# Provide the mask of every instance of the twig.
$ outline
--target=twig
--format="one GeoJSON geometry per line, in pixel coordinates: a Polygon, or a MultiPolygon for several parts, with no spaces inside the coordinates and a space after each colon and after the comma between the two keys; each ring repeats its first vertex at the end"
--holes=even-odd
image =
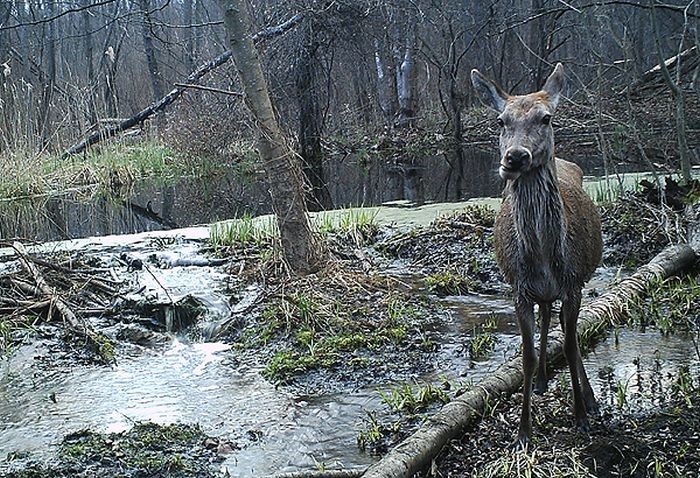
{"type": "Polygon", "coordinates": [[[244,97],[244,93],[227,90],[195,84],[179,83],[174,83],[175,86],[186,89],[193,89],[223,94],[231,96],[244,97]]]}
{"type": "MultiPolygon", "coordinates": [[[[50,310],[54,308],[58,311],[74,332],[78,333],[88,339],[95,348],[100,352],[105,344],[106,339],[96,332],[88,322],[80,319],[62,298],[52,290],[39,270],[36,265],[30,258],[23,245],[18,242],[16,242],[11,245],[16,252],[24,269],[33,277],[36,287],[29,288],[34,295],[47,299],[50,303],[50,310]]],[[[12,281],[26,291],[26,285],[21,282],[12,280],[12,281]]]]}

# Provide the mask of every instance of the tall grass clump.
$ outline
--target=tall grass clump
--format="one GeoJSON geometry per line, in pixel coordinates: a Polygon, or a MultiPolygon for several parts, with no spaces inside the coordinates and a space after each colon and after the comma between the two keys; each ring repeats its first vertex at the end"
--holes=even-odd
{"type": "Polygon", "coordinates": [[[254,219],[249,214],[245,214],[242,218],[212,224],[210,228],[210,242],[213,248],[218,249],[222,249],[230,247],[254,245],[259,246],[263,245],[271,240],[278,235],[278,230],[276,222],[273,217],[267,217],[254,219]]]}

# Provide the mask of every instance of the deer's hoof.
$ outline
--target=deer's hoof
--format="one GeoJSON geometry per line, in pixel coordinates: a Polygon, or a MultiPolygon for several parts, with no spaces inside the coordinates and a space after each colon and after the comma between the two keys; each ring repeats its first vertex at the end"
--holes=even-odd
{"type": "Polygon", "coordinates": [[[587,434],[591,432],[591,427],[589,422],[587,418],[585,418],[577,420],[576,429],[580,432],[585,433],[587,434]]]}
{"type": "Polygon", "coordinates": [[[542,395],[547,391],[548,387],[546,379],[540,380],[538,378],[533,387],[533,392],[538,395],[542,395]]]}

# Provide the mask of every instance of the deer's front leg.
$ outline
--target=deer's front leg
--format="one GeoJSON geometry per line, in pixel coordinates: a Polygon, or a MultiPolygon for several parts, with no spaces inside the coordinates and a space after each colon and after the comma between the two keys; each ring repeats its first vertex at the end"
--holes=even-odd
{"type": "Polygon", "coordinates": [[[583,366],[579,348],[577,332],[577,323],[581,300],[581,293],[577,291],[571,293],[562,302],[562,320],[565,327],[564,332],[565,336],[564,351],[569,367],[574,401],[574,411],[576,422],[576,426],[580,431],[588,432],[590,428],[586,410],[595,406],[595,400],[583,366]],[[584,395],[583,387],[587,388],[584,395]],[[592,401],[587,406],[587,401],[592,401]]]}
{"type": "Polygon", "coordinates": [[[521,334],[522,342],[522,359],[524,380],[523,387],[523,404],[518,436],[518,445],[525,446],[530,440],[532,430],[531,407],[531,401],[533,377],[537,363],[537,358],[534,343],[534,332],[535,326],[534,309],[534,304],[523,297],[516,297],[515,311],[521,334]]]}
{"type": "Polygon", "coordinates": [[[539,352],[539,356],[537,376],[533,391],[538,394],[543,394],[547,389],[547,373],[546,366],[548,333],[551,319],[551,313],[552,303],[539,303],[540,319],[539,352]]]}

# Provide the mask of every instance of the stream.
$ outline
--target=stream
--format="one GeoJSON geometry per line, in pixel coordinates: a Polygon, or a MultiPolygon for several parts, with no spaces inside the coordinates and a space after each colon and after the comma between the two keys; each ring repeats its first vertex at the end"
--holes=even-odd
{"type": "MultiPolygon", "coordinates": [[[[270,383],[261,376],[262,364],[236,358],[226,343],[189,340],[186,334],[171,334],[170,340],[146,346],[119,344],[116,351],[117,364],[111,367],[74,364],[61,367],[45,366],[44,361],[52,352],[49,341],[40,340],[18,347],[0,361],[0,459],[15,451],[30,452],[36,458],[48,459],[64,435],[84,428],[114,432],[127,429],[136,421],[200,423],[206,433],[227,438],[238,446],[221,464],[232,476],[249,477],[313,468],[320,462],[329,467],[353,467],[371,464],[376,458],[358,450],[356,439],[359,425],[368,412],[387,413],[377,390],[387,390],[396,383],[377,383],[359,389],[313,396],[301,395],[270,383]]],[[[78,248],[105,261],[128,250],[130,255],[166,265],[138,272],[138,285],[146,288],[140,293],[164,299],[166,294],[174,300],[189,294],[201,300],[207,311],[199,326],[203,327],[228,316],[227,276],[220,267],[167,267],[174,258],[202,259],[200,249],[206,228],[194,228],[173,233],[148,233],[125,236],[112,236],[36,246],[50,250],[78,248]]],[[[435,356],[435,371],[414,378],[416,383],[437,382],[443,377],[458,383],[477,382],[519,349],[519,336],[509,298],[480,295],[437,298],[449,312],[447,321],[438,325],[439,348],[435,356]],[[483,360],[471,361],[464,348],[474,328],[492,319],[497,327],[495,349],[483,360]]],[[[689,339],[681,335],[661,336],[658,331],[641,332],[623,329],[617,339],[607,338],[584,361],[600,403],[616,405],[616,391],[621,385],[646,392],[632,405],[639,409],[653,407],[666,392],[679,365],[689,365],[694,372],[700,371],[700,362],[689,339]]],[[[604,287],[614,278],[615,270],[600,269],[587,289],[604,287]]]]}

